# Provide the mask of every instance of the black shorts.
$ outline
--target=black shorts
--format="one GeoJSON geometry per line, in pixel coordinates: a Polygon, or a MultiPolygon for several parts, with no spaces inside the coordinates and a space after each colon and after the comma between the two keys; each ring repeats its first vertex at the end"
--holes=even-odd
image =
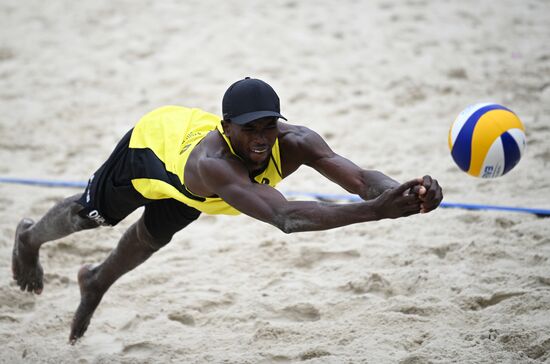
{"type": "Polygon", "coordinates": [[[115,225],[139,207],[144,206],[144,222],[150,234],[157,239],[159,243],[168,243],[174,234],[199,217],[200,211],[174,199],[151,200],[144,197],[134,189],[131,182],[132,176],[132,167],[128,158],[129,144],[132,131],[131,129],[121,140],[105,163],[90,177],[88,184],[83,194],[77,202],[84,207],[79,213],[80,216],[94,220],[102,225],[115,225]]]}

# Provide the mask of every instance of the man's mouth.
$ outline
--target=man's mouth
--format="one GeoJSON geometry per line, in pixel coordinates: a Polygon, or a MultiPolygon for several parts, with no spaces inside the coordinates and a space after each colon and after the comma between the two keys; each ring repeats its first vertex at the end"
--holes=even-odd
{"type": "Polygon", "coordinates": [[[268,147],[267,146],[264,146],[260,147],[252,147],[251,150],[252,152],[257,154],[261,154],[265,153],[268,149],[268,147]]]}

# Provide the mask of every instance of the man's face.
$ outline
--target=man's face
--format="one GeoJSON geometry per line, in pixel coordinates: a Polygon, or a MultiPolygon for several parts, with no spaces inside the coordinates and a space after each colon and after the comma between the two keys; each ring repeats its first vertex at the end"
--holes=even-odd
{"type": "Polygon", "coordinates": [[[252,121],[243,125],[239,125],[232,123],[224,123],[224,130],[229,139],[234,150],[245,162],[255,168],[261,168],[270,157],[272,147],[274,145],[279,132],[278,125],[278,119],[273,117],[267,117],[252,121]]]}

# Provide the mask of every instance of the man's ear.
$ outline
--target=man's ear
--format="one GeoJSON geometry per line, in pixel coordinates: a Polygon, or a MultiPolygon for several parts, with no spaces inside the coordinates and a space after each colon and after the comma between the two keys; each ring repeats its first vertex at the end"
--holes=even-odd
{"type": "Polygon", "coordinates": [[[231,127],[231,122],[225,120],[221,120],[221,124],[225,135],[230,135],[231,127]]]}

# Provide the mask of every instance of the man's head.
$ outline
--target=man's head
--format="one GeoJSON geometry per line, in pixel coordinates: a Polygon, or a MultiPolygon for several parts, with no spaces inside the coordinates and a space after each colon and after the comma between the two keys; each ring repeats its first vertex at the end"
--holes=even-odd
{"type": "Polygon", "coordinates": [[[280,106],[279,99],[273,88],[263,81],[247,77],[232,84],[225,93],[222,103],[223,123],[224,132],[229,139],[234,150],[251,168],[260,168],[268,161],[273,146],[278,135],[278,118],[286,119],[280,113],[280,106]]]}
{"type": "Polygon", "coordinates": [[[278,96],[271,86],[261,80],[247,77],[234,83],[228,88],[223,97],[222,106],[223,119],[235,124],[242,125],[261,118],[270,117],[282,118],[286,120],[280,113],[280,104],[278,96]]]}

